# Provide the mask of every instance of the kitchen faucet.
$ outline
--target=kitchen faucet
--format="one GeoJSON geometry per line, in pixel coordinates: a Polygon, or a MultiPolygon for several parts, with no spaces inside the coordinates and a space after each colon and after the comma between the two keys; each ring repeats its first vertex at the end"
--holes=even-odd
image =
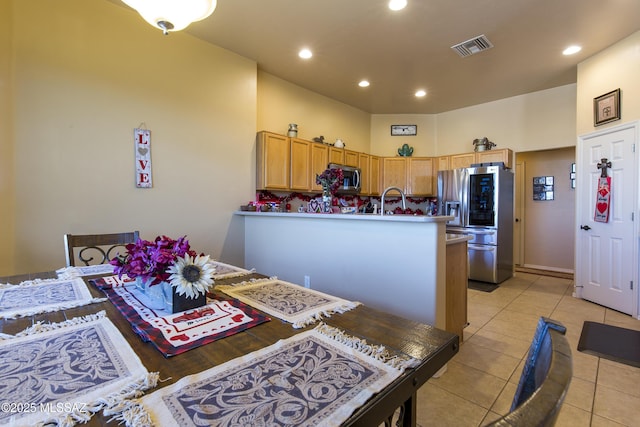
{"type": "Polygon", "coordinates": [[[406,199],[405,195],[401,189],[397,187],[392,186],[385,189],[382,194],[381,199],[381,215],[384,215],[385,197],[388,191],[395,190],[399,192],[402,198],[402,205],[403,213],[406,209],[406,199]]]}

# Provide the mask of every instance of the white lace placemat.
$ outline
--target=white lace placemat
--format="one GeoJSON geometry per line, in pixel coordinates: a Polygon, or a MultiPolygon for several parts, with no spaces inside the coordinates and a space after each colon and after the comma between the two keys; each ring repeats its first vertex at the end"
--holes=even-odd
{"type": "Polygon", "coordinates": [[[250,274],[256,271],[252,270],[249,270],[242,268],[229,264],[223,263],[219,261],[211,261],[215,267],[214,280],[241,276],[250,274]]]}
{"type": "Polygon", "coordinates": [[[82,278],[77,277],[65,279],[39,279],[21,282],[20,284],[0,284],[0,318],[13,318],[66,309],[107,300],[103,298],[93,298],[82,278]]]}
{"type": "Polygon", "coordinates": [[[408,367],[415,366],[417,360],[390,354],[384,347],[368,345],[364,340],[349,336],[335,328],[321,324],[315,328],[200,373],[186,377],[170,386],[158,390],[134,402],[115,418],[129,425],[196,426],[312,426],[323,427],[338,426],[376,393],[384,389],[408,367]]]}
{"type": "Polygon", "coordinates": [[[217,286],[216,289],[222,291],[230,296],[280,319],[292,323],[294,328],[301,328],[320,320],[324,317],[330,317],[332,313],[342,313],[353,309],[361,303],[353,302],[274,278],[265,280],[250,281],[230,286],[217,286]]]}
{"type": "Polygon", "coordinates": [[[122,335],[103,312],[54,324],[37,324],[11,338],[0,340],[0,425],[27,426],[50,424],[66,426],[87,422],[95,412],[105,409],[114,410],[127,400],[141,395],[143,391],[156,386],[158,374],[148,372],[122,335]]]}
{"type": "Polygon", "coordinates": [[[114,266],[109,264],[97,264],[99,265],[81,266],[74,266],[61,268],[55,271],[59,278],[68,278],[88,276],[95,275],[114,274],[114,266]]]}

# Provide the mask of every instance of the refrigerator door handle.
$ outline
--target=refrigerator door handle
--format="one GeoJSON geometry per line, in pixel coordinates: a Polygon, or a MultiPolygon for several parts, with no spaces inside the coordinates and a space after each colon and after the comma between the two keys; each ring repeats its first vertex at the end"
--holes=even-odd
{"type": "Polygon", "coordinates": [[[476,245],[468,245],[468,249],[472,250],[485,251],[493,251],[495,250],[495,246],[481,245],[480,246],[476,245]]]}
{"type": "Polygon", "coordinates": [[[486,235],[495,234],[496,230],[486,230],[488,231],[482,230],[475,230],[467,228],[466,230],[467,230],[466,232],[471,234],[486,235]]]}

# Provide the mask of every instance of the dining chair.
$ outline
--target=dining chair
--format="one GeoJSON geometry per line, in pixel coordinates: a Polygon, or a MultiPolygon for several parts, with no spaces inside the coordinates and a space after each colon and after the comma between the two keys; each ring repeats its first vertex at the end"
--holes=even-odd
{"type": "Polygon", "coordinates": [[[103,264],[108,263],[110,259],[117,255],[117,249],[124,251],[125,244],[134,243],[139,239],[139,231],[132,232],[82,235],[65,234],[64,238],[67,266],[76,266],[76,261],[80,261],[85,265],[103,264]]]}
{"type": "Polygon", "coordinates": [[[507,427],[554,426],[572,377],[572,358],[570,346],[565,336],[566,329],[561,323],[542,316],[539,320],[509,413],[485,427],[507,427]]]}

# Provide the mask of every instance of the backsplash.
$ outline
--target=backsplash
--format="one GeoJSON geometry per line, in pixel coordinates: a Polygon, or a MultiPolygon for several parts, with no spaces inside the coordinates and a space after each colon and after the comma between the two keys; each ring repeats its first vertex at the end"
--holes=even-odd
{"type": "MultiPolygon", "coordinates": [[[[317,195],[311,194],[263,191],[256,192],[256,200],[249,203],[256,206],[270,205],[270,210],[274,210],[282,212],[306,212],[308,202],[313,199],[321,201],[322,196],[319,192],[317,195]]],[[[427,215],[437,215],[437,198],[431,197],[406,197],[406,214],[427,215]]],[[[376,205],[380,209],[381,200],[379,196],[339,195],[334,198],[334,205],[339,207],[346,206],[354,207],[361,209],[369,205],[376,205]]],[[[393,194],[385,197],[385,210],[400,213],[401,209],[401,197],[393,194]]]]}

